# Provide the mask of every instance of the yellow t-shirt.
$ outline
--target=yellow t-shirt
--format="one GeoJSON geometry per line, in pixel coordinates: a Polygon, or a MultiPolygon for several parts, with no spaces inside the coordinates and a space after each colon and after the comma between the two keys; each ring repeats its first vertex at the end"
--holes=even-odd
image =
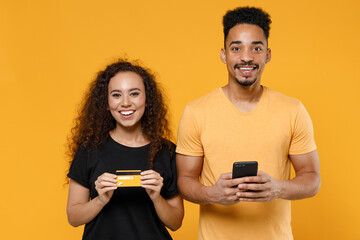
{"type": "MultiPolygon", "coordinates": [[[[189,103],[186,107],[181,118],[178,131],[177,153],[192,156],[204,156],[203,167],[199,181],[206,186],[213,186],[221,174],[232,171],[233,162],[240,161],[257,161],[259,170],[266,172],[276,179],[283,180],[288,180],[290,176],[291,163],[288,155],[294,155],[308,153],[316,149],[313,134],[313,128],[311,120],[305,108],[300,101],[267,88],[263,86],[263,93],[257,105],[251,112],[244,114],[237,109],[224,94],[221,87],[198,99],[189,103]]],[[[253,239],[274,239],[278,240],[285,239],[293,239],[291,228],[291,202],[287,200],[277,199],[271,202],[263,203],[243,202],[230,206],[225,206],[214,204],[200,205],[199,240],[210,240],[253,239]]]]}

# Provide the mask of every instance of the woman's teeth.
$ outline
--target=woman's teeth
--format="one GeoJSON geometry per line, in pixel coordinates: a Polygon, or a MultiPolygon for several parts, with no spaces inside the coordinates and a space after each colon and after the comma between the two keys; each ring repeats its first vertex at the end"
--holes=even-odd
{"type": "Polygon", "coordinates": [[[136,111],[120,111],[120,115],[121,114],[125,116],[128,116],[135,112],[136,111]]]}

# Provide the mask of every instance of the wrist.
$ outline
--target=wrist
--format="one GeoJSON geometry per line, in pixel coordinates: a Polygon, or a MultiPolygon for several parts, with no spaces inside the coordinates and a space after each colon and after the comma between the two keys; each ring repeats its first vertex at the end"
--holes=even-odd
{"type": "Polygon", "coordinates": [[[104,203],[98,195],[97,197],[92,200],[93,203],[94,201],[94,205],[99,208],[101,209],[108,203],[104,203]]]}
{"type": "Polygon", "coordinates": [[[159,205],[161,205],[163,201],[167,201],[159,194],[158,196],[151,198],[152,202],[153,202],[154,206],[159,205]]]}
{"type": "Polygon", "coordinates": [[[204,202],[202,203],[207,204],[214,204],[217,202],[214,199],[214,193],[215,187],[213,186],[203,186],[202,189],[203,194],[204,198],[204,202]]]}
{"type": "Polygon", "coordinates": [[[287,181],[277,180],[276,181],[276,187],[274,193],[275,199],[277,198],[281,198],[281,199],[285,198],[284,194],[285,190],[284,192],[285,186],[283,185],[287,184],[287,181]]]}

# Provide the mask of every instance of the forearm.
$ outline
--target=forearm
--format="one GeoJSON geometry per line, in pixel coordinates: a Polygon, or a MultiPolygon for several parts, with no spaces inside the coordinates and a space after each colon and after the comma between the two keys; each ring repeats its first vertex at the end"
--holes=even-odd
{"type": "Polygon", "coordinates": [[[181,197],[177,196],[181,199],[181,202],[177,203],[178,206],[174,206],[170,204],[169,203],[169,202],[160,195],[157,199],[153,200],[153,203],[157,214],[160,219],[164,224],[166,226],[173,231],[177,230],[182,224],[182,222],[184,214],[183,205],[181,197]]]}
{"type": "Polygon", "coordinates": [[[300,174],[293,178],[293,179],[286,181],[279,181],[280,188],[279,195],[278,197],[284,199],[290,200],[294,200],[306,198],[316,195],[319,190],[321,182],[319,173],[313,172],[309,172],[301,174],[300,174]]]}
{"type": "Polygon", "coordinates": [[[211,195],[211,187],[207,187],[202,184],[197,180],[190,177],[183,176],[178,178],[178,186],[181,194],[183,198],[191,202],[199,204],[206,204],[213,203],[211,195]]]}
{"type": "Polygon", "coordinates": [[[213,204],[230,205],[238,203],[238,199],[236,194],[239,190],[233,187],[240,183],[240,179],[232,179],[232,175],[230,172],[221,174],[216,183],[212,186],[205,186],[199,182],[199,177],[202,170],[203,156],[188,156],[180,154],[177,154],[178,186],[181,195],[187,200],[195,203],[202,204],[213,204]]]}
{"type": "Polygon", "coordinates": [[[320,171],[319,158],[318,154],[316,150],[309,153],[298,155],[290,155],[290,159],[292,162],[295,171],[296,177],[288,181],[281,182],[281,191],[280,198],[291,200],[301,199],[311,197],[316,195],[319,190],[321,182],[320,175],[320,171]]]}
{"type": "Polygon", "coordinates": [[[87,223],[94,219],[99,213],[104,206],[99,200],[98,197],[97,197],[92,200],[88,202],[75,204],[71,206],[68,206],[67,211],[68,221],[72,226],[76,227],[87,223]]]}

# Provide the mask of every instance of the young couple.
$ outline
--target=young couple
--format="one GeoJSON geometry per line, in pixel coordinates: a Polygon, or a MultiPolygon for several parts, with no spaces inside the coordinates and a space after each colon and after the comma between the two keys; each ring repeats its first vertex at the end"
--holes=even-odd
{"type": "Polygon", "coordinates": [[[290,200],[306,198],[316,195],[320,185],[319,161],[314,139],[311,119],[300,101],[278,93],[261,85],[260,81],[265,65],[271,58],[271,50],[267,47],[271,20],[269,14],[258,8],[242,7],[227,12],[223,19],[224,31],[224,47],[221,51],[221,58],[228,68],[228,84],[188,104],[180,120],[177,147],[170,140],[171,134],[168,125],[166,104],[150,70],[141,67],[138,63],[121,60],[106,67],[91,84],[72,132],[70,144],[69,194],[67,209],[69,223],[74,226],[85,225],[83,239],[172,239],[167,229],[176,230],[181,226],[184,213],[182,197],[200,205],[199,239],[292,239],[290,220],[290,200]],[[232,163],[241,159],[259,161],[258,176],[232,179],[230,171],[232,163]],[[118,187],[116,170],[140,170],[141,187],[118,187]],[[290,180],[290,165],[295,169],[296,176],[290,180]]]}

